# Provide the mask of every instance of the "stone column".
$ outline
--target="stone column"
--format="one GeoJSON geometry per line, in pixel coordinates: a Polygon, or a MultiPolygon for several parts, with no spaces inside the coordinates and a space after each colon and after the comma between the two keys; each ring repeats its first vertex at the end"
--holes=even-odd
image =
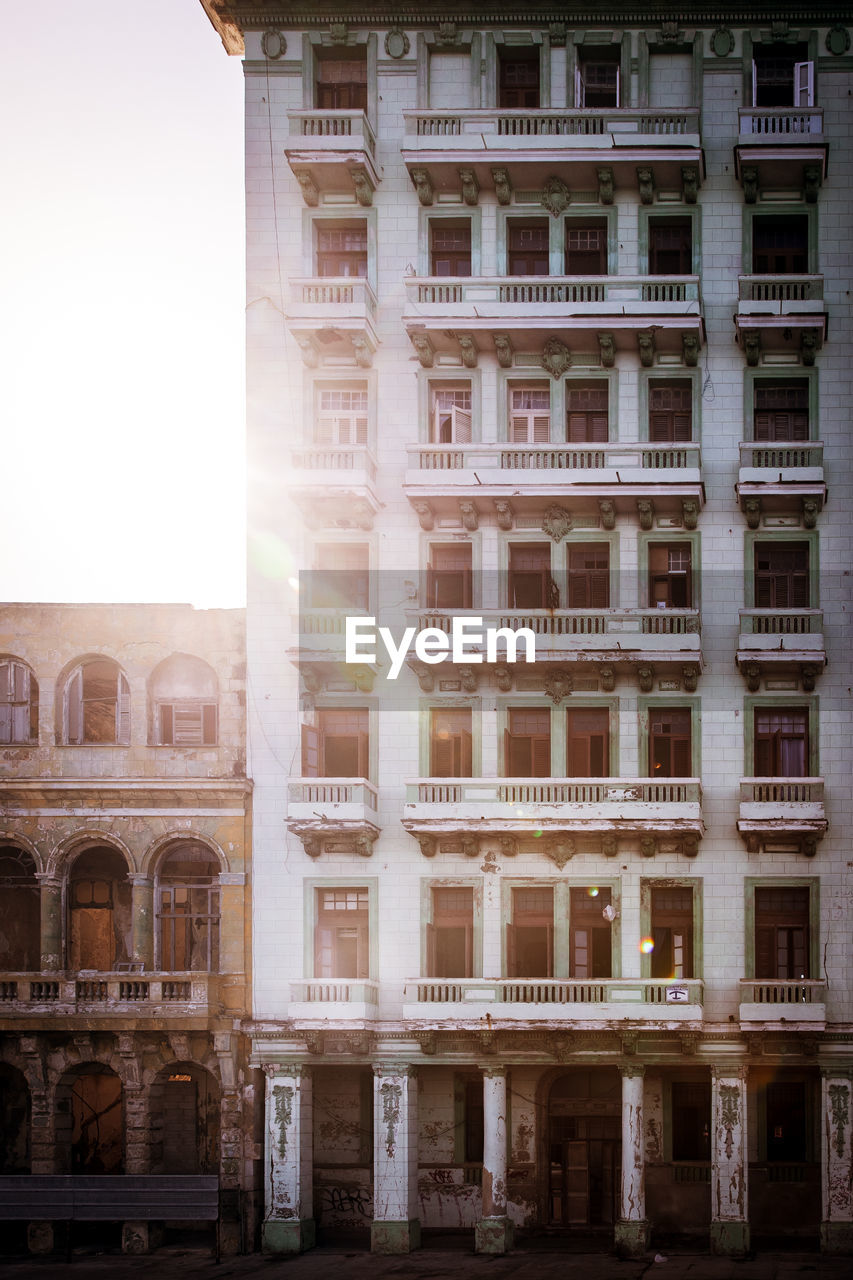
{"type": "Polygon", "coordinates": [[[512,1247],[513,1225],[507,1215],[507,1091],[506,1068],[502,1065],[483,1070],[484,1142],[482,1192],[482,1218],[475,1226],[475,1253],[502,1254],[512,1247]]]}
{"type": "Polygon", "coordinates": [[[266,1254],[298,1253],[315,1245],[315,1224],[313,1218],[313,1128],[312,1083],[310,1069],[298,1064],[265,1065],[266,1081],[265,1137],[265,1215],[262,1230],[262,1248],[266,1254]]]}
{"type": "Polygon", "coordinates": [[[408,1253],[420,1246],[421,1225],[418,1216],[417,1178],[418,1164],[417,1087],[416,1069],[409,1064],[374,1064],[374,1217],[371,1227],[371,1250],[380,1254],[408,1253]]]}
{"type": "Polygon", "coordinates": [[[641,1257],[648,1246],[649,1227],[645,1210],[645,1172],[643,1110],[644,1068],[641,1063],[630,1063],[620,1066],[622,1089],[622,1140],[620,1202],[620,1216],[615,1225],[614,1239],[617,1250],[622,1257],[641,1257]]]}
{"type": "Polygon", "coordinates": [[[746,1067],[742,1066],[712,1067],[712,1147],[710,1249],[713,1254],[741,1256],[750,1249],[750,1231],[748,1217],[748,1157],[746,1067]]]}
{"type": "Polygon", "coordinates": [[[60,881],[45,873],[37,873],[37,878],[40,882],[40,967],[42,972],[59,972],[62,968],[62,897],[60,881]]]}
{"type": "Polygon", "coordinates": [[[154,912],[153,881],[144,875],[133,874],[129,877],[132,889],[132,922],[131,961],[141,963],[147,973],[154,968],[154,912]]]}
{"type": "Polygon", "coordinates": [[[830,1254],[853,1254],[853,1131],[851,1111],[851,1075],[843,1070],[828,1067],[821,1070],[822,1099],[821,1158],[822,1220],[820,1229],[821,1251],[830,1254]]]}

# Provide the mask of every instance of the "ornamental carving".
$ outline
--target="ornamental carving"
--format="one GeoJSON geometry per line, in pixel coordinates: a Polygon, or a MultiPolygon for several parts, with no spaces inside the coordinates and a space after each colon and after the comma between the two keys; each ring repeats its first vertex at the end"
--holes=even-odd
{"type": "Polygon", "coordinates": [[[614,201],[614,174],[612,168],[608,167],[602,167],[597,170],[597,177],[599,188],[599,199],[602,204],[607,205],[612,205],[614,201]]]}
{"type": "Polygon", "coordinates": [[[319,189],[309,169],[295,168],[292,170],[300,187],[305,204],[311,207],[316,207],[319,203],[319,189]]]}
{"type": "Polygon", "coordinates": [[[804,366],[810,367],[814,365],[818,346],[818,336],[816,330],[806,330],[801,334],[800,347],[800,354],[804,366]]]}
{"type": "Polygon", "coordinates": [[[637,499],[637,508],[640,527],[643,531],[649,531],[653,528],[655,511],[654,504],[651,499],[637,499]]]}
{"type": "Polygon", "coordinates": [[[717,57],[726,57],[733,51],[735,41],[732,33],[728,28],[720,27],[714,31],[710,41],[712,50],[717,57]]]}
{"type": "Polygon", "coordinates": [[[371,346],[363,336],[358,334],[353,334],[351,340],[357,366],[364,369],[372,367],[373,352],[371,346]]]}
{"type": "Polygon", "coordinates": [[[458,505],[460,516],[463,526],[467,531],[472,532],[476,531],[479,526],[479,514],[476,505],[471,500],[460,500],[458,505]]]}
{"type": "Polygon", "coordinates": [[[408,37],[400,28],[395,28],[388,32],[385,38],[384,45],[385,52],[387,56],[394,59],[398,59],[407,56],[410,50],[410,42],[408,37]]]}
{"type": "Polygon", "coordinates": [[[694,498],[686,498],[682,500],[682,518],[685,529],[691,531],[697,528],[699,508],[698,500],[694,498]]]}
{"type": "Polygon", "coordinates": [[[513,683],[512,678],[512,670],[507,666],[498,666],[494,668],[494,674],[496,685],[500,692],[511,692],[513,683]]]}
{"type": "Polygon", "coordinates": [[[731,1159],[734,1148],[733,1131],[739,1124],[739,1102],[740,1090],[737,1085],[719,1085],[720,1111],[721,1124],[725,1131],[725,1150],[727,1159],[731,1159]]]}
{"type": "Polygon", "coordinates": [[[517,842],[516,837],[510,834],[505,834],[498,837],[498,843],[502,857],[515,857],[517,854],[517,842]]]}
{"type": "Polygon", "coordinates": [[[410,171],[411,180],[414,186],[420,202],[422,206],[432,206],[434,199],[434,189],[428,171],[424,168],[415,168],[410,171]]]}
{"type": "Polygon", "coordinates": [[[454,336],[459,345],[463,365],[468,369],[477,367],[478,359],[478,350],[472,332],[455,332],[454,336]]]}
{"type": "Polygon", "coordinates": [[[806,202],[813,204],[817,202],[822,176],[820,167],[815,165],[810,165],[804,167],[804,183],[803,192],[806,202]]]}
{"type": "Polygon", "coordinates": [[[544,684],[545,694],[557,705],[573,692],[573,683],[571,675],[564,671],[548,672],[545,678],[544,684]]]}
{"type": "Polygon", "coordinates": [[[365,168],[357,167],[349,170],[350,176],[353,183],[356,199],[359,205],[366,207],[372,206],[373,200],[373,188],[365,168]]]}
{"type": "Polygon", "coordinates": [[[493,500],[496,513],[496,521],[499,528],[503,531],[512,531],[514,520],[514,515],[512,507],[510,503],[507,499],[498,498],[493,500]]]}
{"type": "Polygon", "coordinates": [[[479,186],[474,169],[466,168],[458,171],[460,182],[463,202],[467,205],[472,207],[478,205],[479,193],[479,186]]]}
{"type": "Polygon", "coordinates": [[[432,858],[436,855],[437,849],[436,837],[429,835],[420,834],[416,836],[420,849],[421,854],[426,857],[432,858]]]}
{"type": "Polygon", "coordinates": [[[541,200],[542,206],[556,218],[569,207],[571,199],[571,193],[566,183],[555,174],[545,180],[542,191],[541,200]]]}
{"type": "Polygon", "coordinates": [[[575,852],[575,841],[570,835],[561,835],[550,839],[546,851],[548,857],[562,870],[573,857],[575,852]]]}
{"type": "Polygon", "coordinates": [[[754,166],[747,166],[742,169],[742,182],[744,193],[744,199],[746,204],[753,204],[757,202],[758,194],[758,169],[754,166]]]}
{"type": "Polygon", "coordinates": [[[845,27],[839,26],[834,26],[828,32],[825,41],[825,45],[827,52],[834,56],[840,56],[846,53],[850,49],[851,39],[849,32],[845,27]]]}
{"type": "Polygon", "coordinates": [[[641,167],[636,170],[641,203],[645,205],[649,205],[653,203],[655,185],[653,171],[650,167],[641,167]]]}
{"type": "Polygon", "coordinates": [[[760,331],[755,329],[743,330],[743,342],[747,365],[750,367],[757,367],[759,363],[761,351],[761,338],[760,331]]]}
{"type": "Polygon", "coordinates": [[[261,38],[261,47],[265,57],[271,60],[277,60],[286,54],[287,44],[286,39],[283,33],[275,30],[269,30],[264,32],[261,38]]]}
{"type": "Polygon", "coordinates": [[[597,337],[599,346],[600,360],[603,368],[612,368],[615,363],[616,348],[614,336],[612,332],[598,332],[597,337]]]}
{"type": "Polygon", "coordinates": [[[503,368],[508,368],[512,366],[513,356],[513,350],[510,335],[505,332],[498,332],[493,334],[493,340],[495,351],[499,366],[503,368]]]}
{"type": "Polygon", "coordinates": [[[653,329],[639,330],[637,336],[638,351],[641,365],[645,368],[652,367],[654,363],[655,347],[655,338],[653,329]]]}
{"type": "Polygon", "coordinates": [[[603,529],[608,530],[614,530],[616,521],[616,514],[615,503],[609,499],[598,499],[599,515],[603,529]]]}
{"type": "Polygon", "coordinates": [[[611,666],[607,665],[598,668],[598,673],[601,687],[604,692],[612,692],[615,687],[615,671],[611,666]]]}
{"type": "Polygon", "coordinates": [[[507,205],[511,204],[512,188],[510,177],[507,169],[502,167],[496,167],[491,169],[491,174],[497,199],[500,205],[507,205]]]}
{"type": "Polygon", "coordinates": [[[547,509],[543,518],[541,528],[547,534],[558,544],[573,529],[573,520],[570,512],[561,506],[554,504],[547,509]]]}
{"type": "Polygon", "coordinates": [[[761,499],[757,497],[748,497],[744,499],[743,507],[746,517],[749,529],[756,529],[760,526],[762,510],[761,499]]]}
{"type": "Polygon", "coordinates": [[[697,367],[698,361],[700,344],[698,335],[694,333],[684,333],[682,336],[682,355],[684,363],[687,367],[697,367]]]}
{"type": "Polygon", "coordinates": [[[433,368],[435,357],[435,351],[429,338],[426,333],[418,332],[410,332],[409,336],[417,354],[421,366],[425,368],[433,368]]]}
{"type": "Polygon", "coordinates": [[[540,360],[543,367],[553,377],[558,378],[563,376],[571,366],[571,356],[568,348],[561,340],[555,337],[551,337],[545,342],[540,360]]]}
{"type": "Polygon", "coordinates": [[[477,837],[472,835],[463,835],[461,842],[463,855],[470,858],[476,858],[479,854],[479,841],[477,837]]]}

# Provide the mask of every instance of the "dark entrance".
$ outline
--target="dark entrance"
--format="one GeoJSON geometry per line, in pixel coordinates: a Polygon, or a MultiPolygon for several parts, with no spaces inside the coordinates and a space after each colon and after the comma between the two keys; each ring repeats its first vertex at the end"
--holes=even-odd
{"type": "Polygon", "coordinates": [[[619,1074],[612,1068],[594,1071],[577,1070],[559,1078],[552,1087],[549,1098],[548,1135],[548,1221],[550,1226],[580,1230],[611,1227],[617,1217],[621,1161],[621,1092],[619,1074]]]}

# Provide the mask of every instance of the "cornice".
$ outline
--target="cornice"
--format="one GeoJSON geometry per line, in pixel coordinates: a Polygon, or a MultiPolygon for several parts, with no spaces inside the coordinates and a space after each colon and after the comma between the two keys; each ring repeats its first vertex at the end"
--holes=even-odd
{"type": "Polygon", "coordinates": [[[218,779],[188,778],[142,779],[87,777],[77,779],[27,778],[0,778],[0,805],[7,816],[21,816],[35,809],[54,809],[58,816],[65,816],[83,808],[110,810],[118,808],[129,810],[161,809],[169,806],[190,812],[194,808],[220,808],[227,804],[245,808],[246,797],[251,794],[252,784],[248,779],[225,778],[218,779]]]}

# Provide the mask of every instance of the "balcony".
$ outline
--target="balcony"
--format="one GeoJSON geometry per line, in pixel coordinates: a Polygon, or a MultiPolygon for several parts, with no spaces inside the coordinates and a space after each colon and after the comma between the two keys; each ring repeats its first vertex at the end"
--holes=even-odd
{"type": "Polygon", "coordinates": [[[664,504],[668,514],[681,513],[686,527],[695,527],[694,520],[705,501],[699,444],[658,445],[636,442],[589,445],[520,445],[505,443],[469,445],[409,445],[403,488],[425,528],[436,513],[454,513],[460,500],[488,500],[485,511],[499,499],[505,516],[543,513],[549,501],[560,498],[570,502],[572,509],[602,516],[605,523],[616,514],[637,514],[637,499],[664,504]]]}
{"type": "Polygon", "coordinates": [[[30,973],[0,973],[0,1005],[5,1017],[26,1015],[53,1019],[83,1014],[122,1017],[131,1016],[135,1019],[206,1018],[218,1016],[224,1011],[219,996],[219,976],[205,973],[85,973],[47,977],[30,973]]]}
{"type": "Polygon", "coordinates": [[[739,275],[738,307],[735,322],[738,339],[745,352],[748,366],[754,367],[758,365],[762,352],[800,356],[804,365],[813,365],[816,353],[826,339],[828,318],[824,308],[824,279],[822,275],[739,275]]]}
{"type": "Polygon", "coordinates": [[[381,169],[377,167],[375,136],[364,112],[360,110],[316,110],[288,110],[289,135],[285,155],[301,189],[304,201],[309,206],[318,206],[321,194],[354,194],[360,206],[370,206],[381,176],[381,169]]]}
{"type": "Polygon", "coordinates": [[[699,112],[695,109],[645,109],[512,110],[491,107],[478,109],[406,111],[402,155],[423,204],[431,204],[438,193],[462,192],[469,203],[475,203],[479,189],[494,191],[500,203],[509,204],[513,189],[522,190],[533,200],[558,166],[561,172],[571,165],[567,178],[573,192],[583,191],[588,198],[612,204],[614,187],[638,189],[637,167],[651,170],[648,191],[649,203],[655,186],[693,201],[705,171],[699,131],[699,112]],[[460,169],[469,170],[471,177],[460,178],[460,169]]]}
{"type": "Polygon", "coordinates": [[[603,364],[611,363],[616,350],[639,351],[643,363],[650,366],[656,353],[683,356],[686,363],[695,365],[704,336],[698,276],[657,277],[595,276],[498,276],[492,277],[410,277],[405,281],[407,297],[403,320],[423,365],[431,368],[437,353],[462,353],[464,362],[473,368],[481,351],[498,351],[499,361],[509,367],[512,351],[535,351],[556,336],[569,350],[600,351],[603,364]]]}
{"type": "Polygon", "coordinates": [[[311,368],[318,366],[322,354],[352,361],[360,368],[369,368],[378,343],[376,327],[377,300],[373,289],[367,278],[355,277],[323,277],[291,278],[287,322],[288,328],[300,347],[304,363],[311,368]]]}
{"type": "Polygon", "coordinates": [[[573,1022],[602,1026],[634,1019],[654,1028],[670,1022],[701,1022],[703,1018],[703,982],[699,980],[597,979],[593,980],[527,979],[436,979],[418,978],[405,981],[403,1017],[407,1019],[427,1019],[431,1022],[478,1020],[488,1015],[494,1023],[558,1018],[562,1024],[573,1022]]]}
{"type": "Polygon", "coordinates": [[[606,856],[617,856],[619,835],[640,838],[643,854],[650,857],[666,843],[672,852],[695,856],[703,830],[700,779],[610,778],[557,779],[547,778],[454,779],[428,778],[407,782],[402,824],[418,841],[425,856],[434,857],[443,843],[460,849],[467,856],[478,857],[480,837],[496,838],[505,856],[515,856],[521,845],[529,843],[529,852],[540,851],[561,867],[574,855],[573,837],[596,836],[606,856]]]}
{"type": "Polygon", "coordinates": [[[378,802],[377,788],[364,778],[290,778],[288,784],[287,827],[302,841],[306,854],[315,859],[325,850],[337,852],[355,852],[367,858],[372,854],[374,842],[380,831],[377,818],[378,802]]]}
{"type": "Polygon", "coordinates": [[[815,202],[819,188],[827,174],[828,147],[823,134],[823,109],[816,107],[756,108],[739,108],[739,135],[735,150],[736,173],[744,188],[746,203],[755,203],[760,193],[801,191],[808,202],[815,202]]]}
{"type": "Polygon", "coordinates": [[[756,1024],[761,1024],[764,1029],[779,1030],[790,1029],[798,1024],[806,1024],[807,1029],[824,1029],[826,1017],[825,995],[826,983],[805,979],[794,980],[751,980],[741,979],[740,984],[740,997],[739,1020],[754,1029],[756,1024]]]}
{"type": "Polygon", "coordinates": [[[287,1017],[302,1019],[321,1019],[324,1023],[331,1020],[358,1021],[377,1018],[378,1014],[379,994],[379,983],[368,980],[333,979],[312,979],[304,981],[295,981],[290,983],[290,1000],[287,1007],[287,1017]]]}
{"type": "Polygon", "coordinates": [[[790,671],[798,675],[806,692],[813,692],[815,679],[823,670],[827,661],[823,628],[823,613],[818,610],[768,610],[740,609],[740,633],[737,654],[738,668],[747,678],[750,690],[757,692],[762,675],[778,675],[790,671]]]}
{"type": "Polygon", "coordinates": [[[317,445],[292,452],[289,491],[302,510],[309,527],[372,529],[380,504],[376,491],[377,465],[374,455],[366,446],[317,445]]]}
{"type": "Polygon", "coordinates": [[[741,778],[740,783],[740,801],[737,827],[750,853],[798,851],[806,856],[814,856],[817,851],[817,843],[826,832],[828,825],[824,802],[824,779],[811,778],[741,778]]]}
{"type": "Polygon", "coordinates": [[[775,513],[788,511],[802,513],[806,528],[814,527],[816,519],[826,500],[826,487],[824,478],[822,442],[759,443],[753,441],[740,443],[740,464],[737,488],[741,509],[745,512],[750,528],[759,528],[763,501],[767,501],[775,513]]]}

